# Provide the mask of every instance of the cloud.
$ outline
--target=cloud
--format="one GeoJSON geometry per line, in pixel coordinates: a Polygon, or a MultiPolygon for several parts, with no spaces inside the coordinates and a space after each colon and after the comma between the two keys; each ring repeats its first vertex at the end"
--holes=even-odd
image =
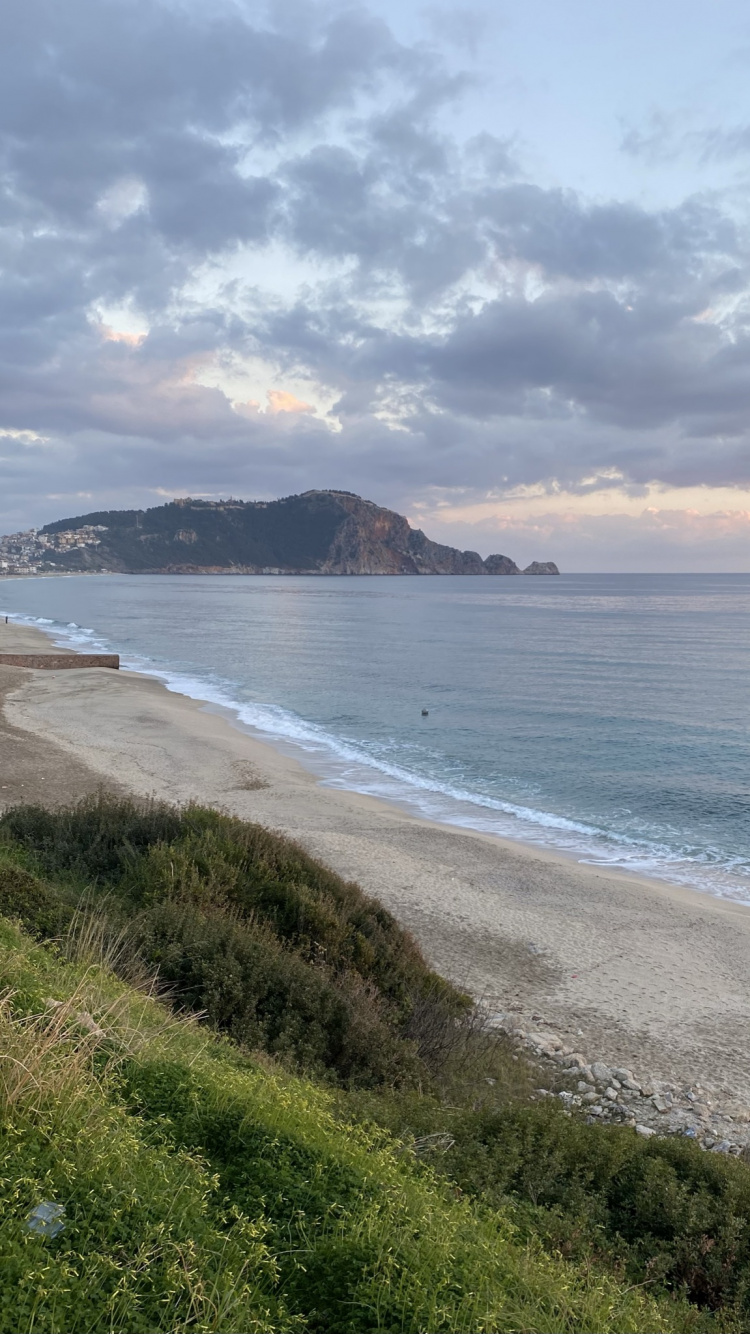
{"type": "Polygon", "coordinates": [[[673,163],[682,157],[691,157],[704,165],[725,162],[746,157],[750,151],[750,125],[746,123],[685,128],[685,121],[693,118],[688,114],[669,114],[659,111],[653,112],[642,129],[632,126],[625,130],[620,145],[621,151],[634,158],[641,159],[652,166],[673,163]]]}
{"type": "Polygon", "coordinates": [[[555,559],[562,570],[570,572],[659,572],[701,571],[721,573],[750,570],[750,509],[702,513],[687,509],[665,509],[649,505],[636,515],[613,511],[601,514],[543,512],[523,516],[505,515],[492,522],[470,524],[441,521],[439,513],[430,516],[430,530],[437,539],[450,544],[477,549],[486,555],[493,551],[509,554],[522,565],[534,559],[555,559]]]}
{"type": "Polygon", "coordinates": [[[750,151],[750,125],[744,124],[728,128],[714,127],[703,131],[693,137],[693,143],[699,147],[702,160],[706,162],[728,160],[747,156],[750,151]]]}
{"type": "Polygon", "coordinates": [[[634,158],[641,159],[653,166],[673,162],[680,154],[684,146],[685,133],[684,126],[684,118],[661,111],[654,111],[647,119],[643,128],[630,125],[624,130],[620,144],[621,151],[634,158]]]}
{"type": "MultiPolygon", "coordinates": [[[[0,435],[0,483],[9,527],[41,518],[39,497],[90,492],[98,504],[141,503],[174,487],[198,493],[282,494],[320,485],[343,486],[400,506],[434,486],[498,495],[522,486],[587,495],[608,487],[746,485],[750,474],[749,240],[740,213],[718,196],[689,198],[677,207],[651,210],[629,200],[588,200],[571,189],[543,187],[525,173],[510,133],[474,133],[463,143],[450,117],[469,84],[429,43],[404,44],[368,9],[302,0],[268,7],[151,0],[72,0],[63,9],[44,0],[10,0],[0,63],[0,160],[5,225],[0,232],[0,387],[6,431],[0,435]],[[28,434],[45,441],[43,450],[24,446],[28,434]]],[[[680,128],[665,120],[625,144],[631,153],[666,153],[680,128]]],[[[441,8],[430,21],[445,37],[456,14],[441,8]]]]}
{"type": "Polygon", "coordinates": [[[0,439],[4,438],[11,440],[18,441],[25,445],[30,445],[43,443],[47,443],[47,437],[41,436],[31,430],[27,430],[11,428],[0,428],[0,439]]]}
{"type": "Polygon", "coordinates": [[[269,404],[269,410],[273,413],[290,413],[295,414],[306,413],[315,411],[311,405],[300,400],[288,391],[269,390],[267,395],[269,404]]]}
{"type": "Polygon", "coordinates": [[[137,332],[118,329],[106,324],[100,324],[99,326],[102,336],[106,341],[121,342],[133,347],[138,347],[143,341],[148,334],[145,332],[137,332]]]}

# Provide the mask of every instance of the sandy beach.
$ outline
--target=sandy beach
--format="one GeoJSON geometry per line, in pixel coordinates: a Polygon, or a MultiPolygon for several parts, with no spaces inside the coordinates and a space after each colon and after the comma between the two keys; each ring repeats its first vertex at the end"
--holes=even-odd
{"type": "MultiPolygon", "coordinates": [[[[573,860],[492,837],[428,823],[374,799],[324,787],[297,762],[235,727],[214,708],[172,693],[154,679],[110,670],[52,671],[0,668],[0,696],[2,703],[0,807],[29,799],[57,803],[105,788],[182,802],[201,801],[291,835],[317,856],[379,898],[414,934],[432,965],[501,1011],[516,1007],[521,1016],[541,1015],[572,1047],[598,1059],[678,1083],[703,1084],[730,1110],[750,1105],[750,1067],[745,1047],[750,1015],[750,908],[674,886],[577,864],[573,860]]],[[[0,623],[0,652],[60,652],[40,631],[0,623]]]]}

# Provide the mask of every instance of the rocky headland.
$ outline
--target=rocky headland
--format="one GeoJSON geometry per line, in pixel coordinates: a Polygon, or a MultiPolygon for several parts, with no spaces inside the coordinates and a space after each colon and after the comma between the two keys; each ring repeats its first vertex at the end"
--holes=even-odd
{"type": "Polygon", "coordinates": [[[185,498],[147,510],[105,511],[54,521],[43,528],[0,538],[0,573],[92,572],[202,574],[444,575],[558,575],[555,563],[534,561],[523,570],[508,556],[494,553],[483,560],[480,554],[433,542],[403,516],[348,492],[322,489],[274,501],[207,501],[185,498]]]}

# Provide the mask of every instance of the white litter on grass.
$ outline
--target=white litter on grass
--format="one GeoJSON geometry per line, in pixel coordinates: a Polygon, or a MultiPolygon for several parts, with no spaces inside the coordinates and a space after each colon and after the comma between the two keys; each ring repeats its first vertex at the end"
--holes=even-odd
{"type": "Polygon", "coordinates": [[[31,1232],[44,1237],[53,1238],[59,1234],[65,1226],[64,1217],[64,1207],[56,1202],[44,1201],[32,1209],[27,1216],[26,1222],[27,1229],[31,1232]]]}

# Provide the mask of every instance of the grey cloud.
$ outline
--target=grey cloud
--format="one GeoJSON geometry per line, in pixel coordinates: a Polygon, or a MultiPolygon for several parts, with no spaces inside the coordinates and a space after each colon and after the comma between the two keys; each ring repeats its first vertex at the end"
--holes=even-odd
{"type": "MultiPolygon", "coordinates": [[[[610,420],[629,425],[659,425],[674,418],[681,406],[685,413],[722,401],[732,377],[728,366],[744,360],[733,351],[723,351],[719,333],[713,326],[685,326],[681,311],[664,310],[645,301],[643,310],[628,311],[608,292],[543,297],[534,302],[510,301],[489,303],[478,316],[467,316],[432,353],[429,363],[439,383],[470,396],[474,389],[521,394],[530,388],[553,390],[560,398],[610,420]]],[[[745,377],[733,386],[744,404],[750,401],[750,388],[745,377]]]]}
{"type": "Polygon", "coordinates": [[[509,140],[482,134],[464,148],[444,131],[442,113],[464,86],[428,48],[406,48],[363,9],[286,2],[262,19],[255,7],[170,8],[153,0],[72,0],[64,9],[42,0],[13,1],[8,14],[14,42],[0,53],[0,150],[3,156],[5,225],[0,232],[0,428],[33,429],[51,438],[43,447],[0,436],[0,487],[12,512],[40,490],[134,496],[164,488],[270,494],[330,483],[402,501],[423,486],[494,488],[531,482],[588,489],[614,468],[629,482],[748,481],[749,343],[742,303],[748,275],[747,239],[719,203],[695,200],[655,213],[626,202],[589,203],[570,191],[544,189],[523,179],[509,140]],[[313,417],[235,413],[224,394],[196,383],[195,368],[226,351],[259,353],[283,374],[310,375],[336,397],[340,431],[313,417]],[[185,286],[202,264],[270,240],[299,256],[338,265],[338,277],[312,277],[304,298],[289,300],[234,283],[234,306],[186,298],[185,286]],[[148,316],[152,331],[139,348],[104,340],[89,318],[94,304],[131,301],[148,316]],[[132,210],[96,206],[124,181],[143,193],[132,210]],[[705,309],[732,295],[738,306],[719,324],[705,320],[705,309]]]}
{"type": "Polygon", "coordinates": [[[624,130],[620,144],[620,150],[629,156],[642,159],[651,165],[674,161],[680,154],[684,137],[684,130],[675,117],[656,110],[648,119],[644,128],[629,126],[624,130]]]}
{"type": "Polygon", "coordinates": [[[232,153],[196,134],[190,135],[182,133],[152,135],[146,152],[140,155],[138,168],[149,188],[149,212],[154,227],[167,241],[187,245],[200,251],[217,251],[234,241],[263,241],[268,238],[273,206],[279,195],[278,187],[265,177],[241,177],[237,170],[238,152],[232,153]]]}
{"type": "Polygon", "coordinates": [[[485,302],[479,311],[456,310],[449,332],[440,336],[398,334],[357,319],[355,311],[312,312],[303,307],[271,317],[264,326],[265,338],[334,383],[376,383],[395,378],[406,384],[418,384],[440,407],[478,418],[524,411],[536,416],[529,394],[536,393],[540,417],[578,412],[637,428],[720,413],[725,422],[729,413],[745,411],[748,405],[747,346],[739,331],[732,342],[718,326],[697,318],[714,293],[736,283],[735,271],[724,272],[677,295],[642,290],[628,305],[606,289],[551,290],[533,301],[517,295],[485,302]],[[553,398],[538,399],[540,390],[549,391],[553,398]]]}
{"type": "Polygon", "coordinates": [[[407,182],[393,179],[393,173],[383,169],[380,155],[363,159],[348,149],[321,146],[290,166],[286,173],[293,192],[287,207],[288,238],[302,253],[355,258],[361,267],[357,278],[360,288],[381,283],[385,274],[404,284],[416,298],[425,298],[459,280],[473,265],[482,261],[486,251],[472,218],[461,215],[460,201],[444,201],[430,180],[414,171],[407,182]]]}
{"type": "Polygon", "coordinates": [[[91,227],[95,201],[119,175],[131,174],[143,179],[153,200],[154,224],[170,236],[210,245],[225,243],[239,234],[259,235],[252,215],[266,200],[268,187],[237,172],[239,158],[253,142],[278,140],[292,130],[305,129],[333,109],[348,106],[384,74],[407,73],[408,58],[383,25],[359,11],[322,15],[309,41],[250,23],[230,7],[194,17],[145,0],[125,3],[76,0],[64,9],[41,0],[10,4],[0,69],[0,120],[6,171],[13,193],[58,222],[91,227]]]}
{"type": "Polygon", "coordinates": [[[693,199],[678,208],[652,214],[633,204],[584,205],[572,191],[546,190],[521,182],[487,194],[481,202],[485,215],[493,226],[492,239],[501,257],[516,256],[540,265],[549,275],[564,275],[579,279],[640,279],[657,271],[663,278],[676,271],[683,276],[711,255],[732,255],[738,251],[737,230],[731,221],[714,207],[693,199]]]}

